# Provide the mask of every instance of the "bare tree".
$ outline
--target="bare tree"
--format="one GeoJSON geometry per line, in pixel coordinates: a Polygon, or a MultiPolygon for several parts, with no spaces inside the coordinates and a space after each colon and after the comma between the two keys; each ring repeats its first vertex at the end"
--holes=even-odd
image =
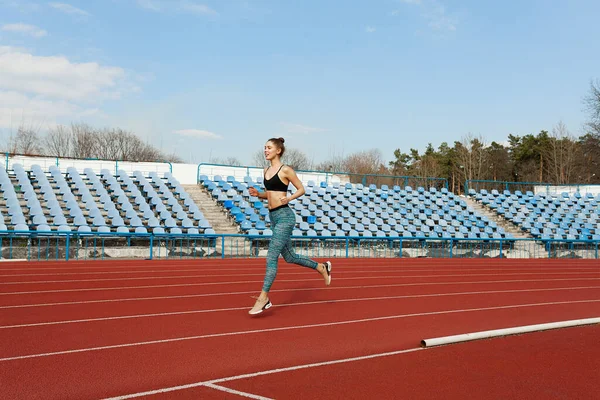
{"type": "Polygon", "coordinates": [[[442,167],[439,163],[437,159],[432,155],[424,155],[418,163],[418,176],[425,177],[436,177],[440,176],[442,171],[442,167]]]}
{"type": "Polygon", "coordinates": [[[144,143],[139,137],[132,133],[121,129],[113,129],[113,135],[117,143],[117,158],[124,160],[145,160],[149,157],[159,157],[160,151],[148,143],[144,143]]]}
{"type": "Polygon", "coordinates": [[[209,160],[209,163],[216,164],[232,166],[243,166],[243,163],[238,159],[235,157],[228,157],[223,159],[215,157],[211,157],[209,160]]]}
{"type": "Polygon", "coordinates": [[[264,152],[263,150],[257,150],[254,154],[253,152],[252,161],[253,165],[258,167],[265,168],[269,165],[269,162],[265,159],[264,152]]]}
{"type": "Polygon", "coordinates": [[[312,166],[311,162],[308,158],[305,153],[300,150],[293,148],[287,148],[282,158],[282,162],[287,165],[291,166],[294,170],[310,170],[312,166]]]}
{"type": "Polygon", "coordinates": [[[163,153],[161,162],[162,161],[174,163],[183,163],[183,159],[174,153],[170,153],[172,154],[164,154],[163,153]]]}
{"type": "Polygon", "coordinates": [[[95,158],[97,153],[97,133],[93,128],[86,124],[79,123],[79,124],[71,124],[72,140],[72,156],[75,158],[85,159],[86,158],[95,158]]]}
{"type": "Polygon", "coordinates": [[[344,170],[347,172],[357,174],[377,174],[383,167],[384,169],[382,155],[380,150],[376,149],[372,149],[349,155],[345,161],[344,170]]]}
{"type": "Polygon", "coordinates": [[[551,181],[557,184],[563,184],[570,183],[575,174],[578,149],[578,143],[568,130],[565,124],[561,120],[553,129],[547,145],[542,150],[545,161],[545,168],[551,181]]]}
{"type": "MultiPolygon", "coordinates": [[[[312,164],[306,155],[301,151],[297,149],[291,148],[286,148],[284,155],[281,160],[285,164],[290,166],[296,170],[308,170],[312,168],[312,164]]],[[[264,168],[270,165],[268,161],[265,159],[263,150],[259,150],[254,153],[252,159],[254,165],[259,167],[264,168]]]]}
{"type": "Polygon", "coordinates": [[[587,123],[587,127],[590,129],[592,134],[600,135],[600,81],[597,80],[596,82],[592,81],[590,83],[590,90],[588,94],[584,99],[584,105],[586,110],[589,114],[590,119],[587,123]]]}
{"type": "Polygon", "coordinates": [[[139,141],[139,148],[127,158],[123,158],[124,160],[140,162],[144,161],[151,162],[162,161],[164,158],[163,154],[160,151],[149,144],[145,143],[138,139],[139,141]]]}
{"type": "Polygon", "coordinates": [[[50,156],[59,157],[67,157],[71,155],[71,133],[68,127],[61,125],[59,125],[54,128],[51,128],[45,137],[43,141],[45,148],[45,153],[50,156]]]}
{"type": "Polygon", "coordinates": [[[457,167],[465,180],[482,179],[484,174],[485,166],[485,155],[486,141],[480,134],[477,138],[470,133],[462,138],[461,142],[455,144],[457,159],[459,163],[457,167]]]}
{"type": "Polygon", "coordinates": [[[95,154],[96,158],[107,160],[116,160],[121,159],[121,152],[119,136],[116,130],[103,129],[98,131],[97,130],[96,141],[97,146],[95,154]]]}
{"type": "Polygon", "coordinates": [[[317,171],[336,172],[345,172],[346,164],[346,158],[343,154],[337,154],[333,153],[328,156],[326,160],[318,164],[314,164],[312,168],[317,171]]]}
{"type": "Polygon", "coordinates": [[[22,126],[19,127],[15,136],[11,141],[9,145],[10,152],[15,153],[29,155],[35,155],[40,153],[39,139],[37,131],[35,129],[22,126]]]}

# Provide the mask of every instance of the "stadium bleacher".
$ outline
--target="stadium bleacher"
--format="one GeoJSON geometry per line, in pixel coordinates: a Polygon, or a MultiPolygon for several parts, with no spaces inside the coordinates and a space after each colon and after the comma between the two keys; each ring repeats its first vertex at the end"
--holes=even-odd
{"type": "Polygon", "coordinates": [[[477,191],[470,188],[469,196],[494,211],[500,216],[513,223],[535,238],[545,240],[550,239],[565,240],[600,240],[600,195],[595,196],[590,193],[562,193],[558,195],[542,193],[535,194],[529,190],[524,193],[517,190],[513,192],[505,190],[501,193],[497,190],[488,191],[484,189],[477,191]]]}
{"type": "Polygon", "coordinates": [[[0,203],[0,230],[48,232],[72,232],[161,233],[214,234],[212,227],[198,207],[172,174],[167,172],[162,178],[152,171],[147,176],[135,170],[132,177],[120,169],[115,176],[104,168],[98,176],[91,168],[85,168],[82,175],[76,168],[69,167],[64,175],[57,166],[51,166],[46,174],[39,165],[33,165],[28,172],[19,164],[13,164],[13,174],[8,173],[4,167],[0,168],[0,190],[5,204],[0,203]]]}
{"type": "MultiPolygon", "coordinates": [[[[46,172],[37,164],[26,170],[19,164],[14,164],[11,171],[0,167],[0,231],[70,232],[127,233],[215,234],[214,229],[186,191],[171,173],[150,173],[101,170],[98,174],[88,167],[80,171],[71,166],[63,172],[56,166],[50,166],[46,172]]],[[[513,239],[512,235],[506,232],[493,221],[469,207],[463,199],[444,188],[382,186],[308,180],[304,182],[307,194],[289,204],[296,213],[297,225],[292,234],[296,237],[365,237],[425,239],[430,238],[489,239],[513,239]]],[[[542,193],[470,189],[468,195],[536,239],[579,240],[600,240],[600,195],[578,193],[553,195],[542,193]]],[[[237,226],[241,233],[266,237],[272,234],[266,201],[250,196],[247,188],[252,186],[264,191],[263,179],[246,176],[242,182],[230,177],[200,175],[199,183],[237,226]]],[[[296,189],[290,184],[288,192],[293,193],[296,189]]]]}
{"type": "MultiPolygon", "coordinates": [[[[345,184],[308,181],[305,185],[306,195],[289,204],[296,211],[297,225],[292,236],[352,237],[413,238],[421,239],[434,238],[500,239],[513,238],[494,222],[474,211],[462,199],[445,189],[429,189],[380,185],[345,184]]],[[[212,179],[202,174],[199,178],[201,184],[239,226],[241,232],[251,235],[271,236],[269,213],[265,201],[249,195],[248,188],[252,186],[264,191],[261,176],[254,180],[250,177],[245,177],[243,182],[237,181],[232,175],[225,178],[216,174],[212,179]]],[[[288,192],[293,193],[295,189],[291,184],[288,192]]]]}

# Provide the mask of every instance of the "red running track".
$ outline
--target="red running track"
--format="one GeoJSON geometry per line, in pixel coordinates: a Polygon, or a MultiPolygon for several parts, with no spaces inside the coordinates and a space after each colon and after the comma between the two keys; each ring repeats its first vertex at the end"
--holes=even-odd
{"type": "MultiPolygon", "coordinates": [[[[326,289],[318,273],[282,262],[271,295],[275,307],[255,319],[246,314],[262,284],[265,260],[162,261],[119,261],[52,263],[0,263],[0,371],[3,398],[90,399],[149,392],[149,398],[238,398],[248,392],[269,398],[332,398],[396,397],[403,392],[410,398],[463,398],[466,386],[471,397],[528,398],[550,382],[568,382],[560,386],[584,399],[586,392],[574,375],[585,377],[590,367],[597,367],[598,353],[574,350],[594,346],[598,332],[597,327],[567,329],[417,351],[420,339],[491,329],[600,316],[600,264],[594,260],[448,260],[334,259],[333,285],[326,289]],[[403,352],[395,355],[206,384],[215,380],[277,369],[386,353],[403,352]],[[532,373],[527,386],[510,374],[518,364],[520,370],[532,373]],[[501,377],[519,384],[503,386],[501,377]],[[468,372],[476,371],[476,380],[468,372]]],[[[563,392],[549,388],[548,398],[561,398],[563,392]]]]}

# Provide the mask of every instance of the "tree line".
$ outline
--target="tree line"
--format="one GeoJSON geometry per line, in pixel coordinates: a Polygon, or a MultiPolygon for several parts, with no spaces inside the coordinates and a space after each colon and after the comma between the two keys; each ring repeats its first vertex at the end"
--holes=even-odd
{"type": "Polygon", "coordinates": [[[118,128],[95,128],[83,123],[74,123],[69,126],[59,125],[50,129],[45,135],[39,135],[39,129],[32,126],[21,125],[5,145],[4,151],[11,154],[58,157],[65,158],[115,160],[139,162],[155,162],[159,161],[182,162],[181,158],[174,154],[165,154],[151,144],[144,141],[132,132],[118,128]]]}
{"type": "MultiPolygon", "coordinates": [[[[488,141],[481,135],[466,135],[452,143],[444,142],[435,147],[431,143],[421,152],[413,148],[404,151],[398,147],[394,152],[392,161],[385,162],[380,149],[371,149],[344,156],[334,156],[323,162],[316,162],[298,149],[287,148],[283,161],[297,170],[304,170],[349,173],[353,182],[396,184],[402,182],[392,178],[365,181],[365,176],[405,176],[446,178],[449,184],[449,189],[456,193],[461,192],[466,180],[485,180],[519,182],[543,182],[555,184],[600,184],[600,81],[591,81],[589,91],[583,101],[588,117],[580,136],[573,135],[564,123],[559,122],[552,129],[524,135],[509,134],[505,142],[488,141]]],[[[6,151],[13,154],[39,155],[85,159],[93,158],[111,160],[156,162],[155,161],[183,162],[177,155],[163,153],[131,132],[116,128],[97,129],[84,124],[54,127],[44,136],[40,136],[36,129],[21,127],[9,141],[6,151]]],[[[245,165],[234,157],[224,159],[212,158],[208,162],[236,166],[245,165]]],[[[262,150],[253,154],[252,165],[262,167],[266,166],[262,150]]]]}
{"type": "MultiPolygon", "coordinates": [[[[443,142],[436,148],[430,143],[423,152],[410,148],[407,152],[397,147],[392,161],[385,163],[380,150],[375,149],[359,152],[343,157],[333,157],[326,162],[314,163],[303,153],[295,149],[288,149],[283,161],[297,169],[350,173],[353,181],[367,183],[396,183],[402,181],[397,179],[364,179],[369,175],[393,176],[436,177],[448,179],[449,189],[456,193],[462,192],[466,180],[487,180],[513,182],[543,182],[557,185],[568,184],[600,184],[600,81],[591,82],[588,95],[584,99],[584,105],[589,117],[583,128],[584,133],[576,138],[563,122],[558,122],[550,131],[542,130],[538,133],[521,135],[509,134],[505,142],[488,141],[481,135],[466,135],[453,143],[443,142]]],[[[259,150],[254,156],[255,165],[264,166],[264,157],[259,150]]]]}

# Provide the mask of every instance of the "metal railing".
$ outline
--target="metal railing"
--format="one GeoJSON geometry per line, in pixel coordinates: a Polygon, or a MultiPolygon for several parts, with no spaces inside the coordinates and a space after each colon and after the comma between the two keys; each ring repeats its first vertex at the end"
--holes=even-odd
{"type": "MultiPolygon", "coordinates": [[[[0,253],[3,260],[49,261],[54,260],[161,259],[239,258],[266,257],[270,237],[234,234],[204,235],[172,234],[78,233],[74,232],[46,233],[3,231],[0,235],[0,253]]],[[[344,237],[302,236],[292,238],[292,245],[297,253],[313,258],[413,258],[417,257],[440,258],[513,258],[530,259],[553,258],[575,258],[598,259],[599,240],[563,240],[509,239],[457,239],[366,237],[344,237]]]]}
{"type": "MultiPolygon", "coordinates": [[[[448,189],[448,181],[446,178],[432,177],[408,176],[383,175],[379,174],[364,174],[341,172],[304,170],[297,170],[296,172],[303,181],[313,180],[317,183],[322,180],[328,184],[335,182],[361,184],[367,186],[374,183],[376,186],[387,185],[390,187],[396,185],[404,187],[409,186],[415,188],[419,186],[423,186],[427,188],[432,187],[439,189],[444,188],[448,189]]],[[[200,175],[206,175],[212,177],[219,175],[223,177],[232,176],[238,180],[243,181],[244,177],[263,177],[263,169],[260,167],[248,166],[233,166],[220,164],[204,163],[200,163],[197,169],[197,180],[200,184],[200,175]]]]}
{"type": "Polygon", "coordinates": [[[465,195],[469,193],[469,189],[473,189],[477,192],[483,189],[490,191],[495,189],[502,193],[505,189],[513,193],[516,191],[520,191],[523,193],[530,191],[536,194],[542,192],[546,194],[556,194],[564,191],[567,192],[586,192],[593,188],[593,192],[599,192],[600,188],[599,185],[582,184],[556,184],[544,182],[518,182],[504,181],[482,180],[466,180],[464,186],[465,195]]]}
{"type": "Polygon", "coordinates": [[[30,156],[7,153],[5,153],[4,167],[6,171],[12,170],[12,166],[17,163],[22,165],[26,170],[30,169],[32,165],[39,165],[44,171],[48,171],[51,166],[55,166],[64,171],[67,167],[74,166],[80,170],[89,167],[99,173],[101,169],[107,169],[117,174],[119,169],[123,169],[130,173],[136,170],[140,170],[143,172],[173,172],[173,164],[168,161],[142,162],[138,162],[118,160],[106,160],[94,158],[81,159],[58,157],[30,156]]]}

